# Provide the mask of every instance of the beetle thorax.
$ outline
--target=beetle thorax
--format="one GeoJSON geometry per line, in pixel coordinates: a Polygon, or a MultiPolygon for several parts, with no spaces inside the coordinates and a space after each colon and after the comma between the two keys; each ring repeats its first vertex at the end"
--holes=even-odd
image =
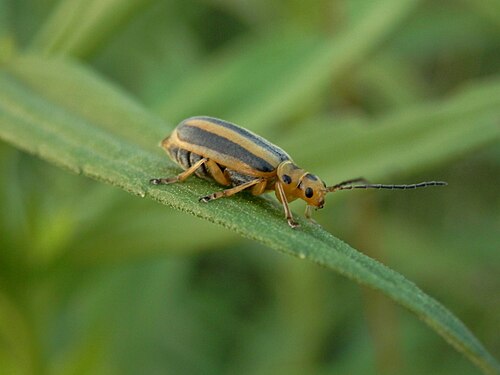
{"type": "Polygon", "coordinates": [[[324,203],[324,197],[327,192],[324,183],[316,176],[299,167],[290,161],[285,161],[278,166],[277,171],[277,175],[279,180],[282,184],[286,196],[288,201],[292,201],[298,198],[303,199],[309,205],[322,208],[324,203]]]}

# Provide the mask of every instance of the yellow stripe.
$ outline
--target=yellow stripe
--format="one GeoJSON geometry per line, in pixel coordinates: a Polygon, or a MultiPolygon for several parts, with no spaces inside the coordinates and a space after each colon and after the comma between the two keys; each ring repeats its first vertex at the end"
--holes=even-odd
{"type": "Polygon", "coordinates": [[[167,140],[162,143],[163,148],[167,149],[170,147],[176,147],[190,151],[214,161],[221,165],[237,172],[251,176],[260,177],[271,177],[275,175],[277,171],[267,172],[269,173],[258,171],[237,159],[230,156],[221,154],[215,150],[201,146],[192,144],[188,142],[181,141],[178,137],[176,128],[167,140]]]}
{"type": "Polygon", "coordinates": [[[247,150],[251,153],[263,159],[273,166],[279,165],[281,161],[274,155],[264,148],[258,145],[254,142],[235,132],[230,129],[223,127],[205,120],[199,119],[193,119],[186,123],[186,124],[190,126],[194,126],[204,130],[228,139],[238,144],[247,150]]]}

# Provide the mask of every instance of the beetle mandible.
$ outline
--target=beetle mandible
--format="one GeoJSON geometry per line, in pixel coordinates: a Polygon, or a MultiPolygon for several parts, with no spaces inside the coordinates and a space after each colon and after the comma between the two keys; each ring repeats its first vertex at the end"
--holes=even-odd
{"type": "Polygon", "coordinates": [[[196,116],[182,121],[167,138],[161,142],[161,146],[168,154],[170,158],[185,170],[176,176],[167,178],[154,178],[149,181],[156,185],[182,182],[193,174],[205,179],[212,179],[222,185],[232,187],[200,198],[200,202],[207,202],[223,197],[228,197],[246,189],[250,190],[253,195],[259,195],[265,192],[274,190],[277,198],[282,203],[288,224],[293,228],[299,226],[294,220],[288,203],[299,198],[307,203],[305,213],[306,218],[311,219],[312,208],[323,208],[326,194],[340,190],[363,189],[412,189],[429,186],[447,185],[446,181],[433,181],[407,185],[395,185],[369,184],[362,178],[351,179],[332,186],[327,186],[320,178],[298,167],[284,150],[252,132],[229,122],[215,118],[204,116],[196,116]]]}

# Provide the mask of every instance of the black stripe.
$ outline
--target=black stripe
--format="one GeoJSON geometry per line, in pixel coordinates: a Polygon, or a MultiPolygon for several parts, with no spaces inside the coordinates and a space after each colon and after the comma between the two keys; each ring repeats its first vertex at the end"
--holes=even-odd
{"type": "Polygon", "coordinates": [[[228,139],[194,126],[184,125],[177,128],[178,136],[180,140],[186,142],[213,150],[218,153],[232,157],[248,165],[255,170],[262,172],[270,172],[276,169],[275,167],[263,159],[250,152],[246,149],[228,139]]]}
{"type": "Polygon", "coordinates": [[[223,127],[231,130],[246,138],[257,145],[265,149],[270,152],[281,161],[289,160],[290,158],[285,151],[270,142],[259,136],[239,126],[229,122],[220,119],[209,117],[197,117],[194,119],[198,119],[213,123],[223,127]]]}

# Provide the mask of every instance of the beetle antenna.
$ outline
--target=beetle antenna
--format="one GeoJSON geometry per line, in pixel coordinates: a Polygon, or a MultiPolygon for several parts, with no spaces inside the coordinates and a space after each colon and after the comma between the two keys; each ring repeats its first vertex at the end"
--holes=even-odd
{"type": "Polygon", "coordinates": [[[333,186],[329,187],[327,187],[328,191],[334,191],[339,190],[342,186],[349,185],[354,184],[352,183],[363,182],[364,184],[368,184],[369,183],[366,179],[362,177],[357,177],[359,178],[356,178],[344,181],[337,184],[333,186]]]}
{"type": "MultiPolygon", "coordinates": [[[[365,189],[392,189],[390,190],[399,189],[405,190],[408,189],[413,189],[426,187],[431,186],[444,186],[448,185],[447,182],[441,181],[433,181],[423,182],[415,184],[396,185],[374,184],[370,184],[352,185],[352,181],[346,181],[341,183],[327,188],[327,192],[332,192],[342,190],[365,189]]],[[[359,179],[355,179],[354,182],[358,180],[359,179]]]]}

